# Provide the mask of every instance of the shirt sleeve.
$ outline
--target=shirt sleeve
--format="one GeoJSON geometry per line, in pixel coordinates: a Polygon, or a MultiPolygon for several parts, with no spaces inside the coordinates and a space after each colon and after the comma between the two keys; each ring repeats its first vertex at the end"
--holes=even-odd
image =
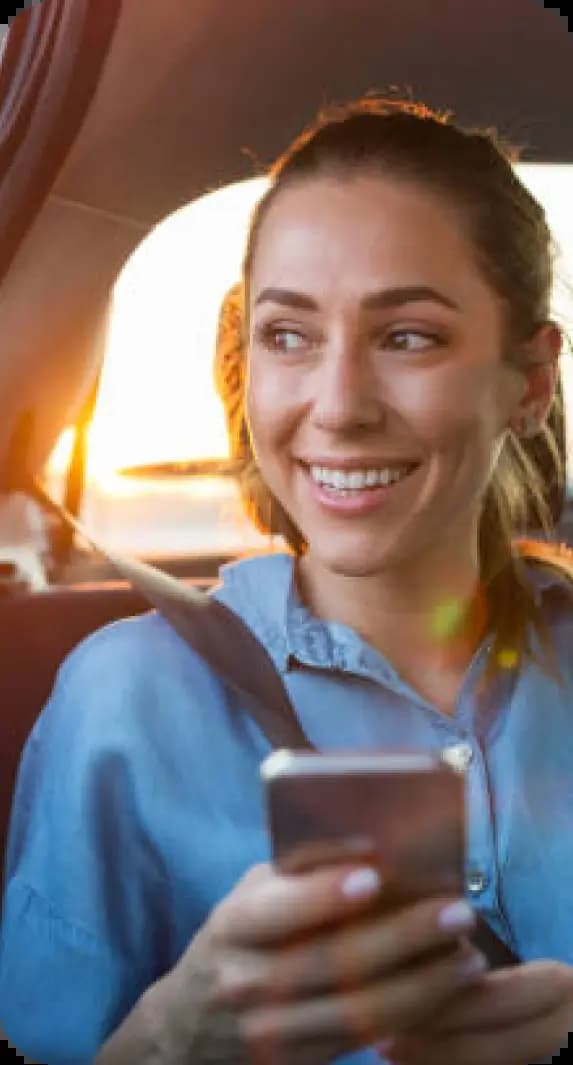
{"type": "Polygon", "coordinates": [[[138,664],[119,662],[110,640],[95,637],[71,656],[60,673],[54,692],[26,745],[19,772],[8,844],[0,953],[0,1019],[11,1042],[24,1054],[47,1065],[87,1065],[143,992],[161,973],[161,923],[152,919],[162,890],[162,870],[146,832],[139,799],[139,777],[145,777],[144,750],[134,728],[132,709],[139,697],[138,664]]]}

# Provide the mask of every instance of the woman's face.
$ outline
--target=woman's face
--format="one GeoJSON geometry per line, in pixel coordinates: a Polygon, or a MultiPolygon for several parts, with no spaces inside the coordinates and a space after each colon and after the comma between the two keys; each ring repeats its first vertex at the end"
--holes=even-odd
{"type": "Polygon", "coordinates": [[[351,575],[370,574],[421,556],[435,557],[452,551],[476,558],[480,502],[509,420],[525,391],[525,377],[502,361],[503,311],[501,301],[482,277],[456,211],[421,186],[366,174],[346,179],[315,177],[283,190],[271,206],[258,234],[250,285],[250,334],[246,403],[254,450],[263,478],[308,541],[309,556],[335,572],[351,575]]]}

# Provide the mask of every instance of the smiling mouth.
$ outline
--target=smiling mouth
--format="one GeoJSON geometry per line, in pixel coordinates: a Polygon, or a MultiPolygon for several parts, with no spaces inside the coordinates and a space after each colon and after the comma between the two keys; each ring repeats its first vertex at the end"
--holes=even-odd
{"type": "Polygon", "coordinates": [[[399,465],[375,468],[353,469],[339,469],[311,464],[306,466],[307,471],[314,483],[319,487],[340,496],[349,496],[388,487],[402,481],[419,466],[419,462],[410,462],[399,465]]]}

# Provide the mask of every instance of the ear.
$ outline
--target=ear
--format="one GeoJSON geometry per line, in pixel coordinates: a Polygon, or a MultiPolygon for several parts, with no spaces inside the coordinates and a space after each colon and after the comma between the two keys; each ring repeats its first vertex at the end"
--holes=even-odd
{"type": "Polygon", "coordinates": [[[519,367],[524,379],[524,390],[520,399],[512,414],[509,426],[516,435],[522,437],[531,437],[540,432],[547,417],[554,397],[559,371],[559,357],[562,346],[562,331],[555,322],[546,322],[539,329],[535,335],[524,347],[520,356],[519,367]]]}

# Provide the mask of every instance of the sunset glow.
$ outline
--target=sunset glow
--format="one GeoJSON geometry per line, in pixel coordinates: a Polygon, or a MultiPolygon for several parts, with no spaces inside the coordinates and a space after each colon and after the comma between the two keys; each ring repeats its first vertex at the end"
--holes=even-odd
{"type": "MultiPolygon", "coordinates": [[[[105,362],[95,413],[89,434],[88,477],[112,493],[119,488],[116,470],[129,466],[227,456],[227,445],[223,412],[211,381],[218,313],[225,292],[238,280],[250,212],[267,184],[264,178],[226,186],[176,213],[155,230],[133,255],[116,284],[105,362]]],[[[68,429],[61,437],[50,461],[52,470],[65,470],[74,434],[68,429]]]]}
{"type": "MultiPolygon", "coordinates": [[[[154,231],[136,251],[117,282],[105,363],[97,405],[89,436],[88,478],[109,495],[127,493],[128,480],[116,474],[123,467],[226,456],[227,446],[223,414],[212,383],[212,367],[218,314],[225,291],[238,279],[250,212],[266,186],[266,178],[238,183],[212,193],[176,213],[154,231]]],[[[520,166],[520,174],[545,207],[562,253],[557,268],[555,308],[558,318],[573,333],[573,215],[569,209],[573,195],[573,167],[520,166]]],[[[49,463],[53,472],[65,470],[73,435],[68,429],[61,437],[49,463]]],[[[563,361],[569,409],[573,412],[573,358],[567,352],[563,361]]],[[[573,455],[573,416],[569,417],[569,454],[573,455]]]]}

